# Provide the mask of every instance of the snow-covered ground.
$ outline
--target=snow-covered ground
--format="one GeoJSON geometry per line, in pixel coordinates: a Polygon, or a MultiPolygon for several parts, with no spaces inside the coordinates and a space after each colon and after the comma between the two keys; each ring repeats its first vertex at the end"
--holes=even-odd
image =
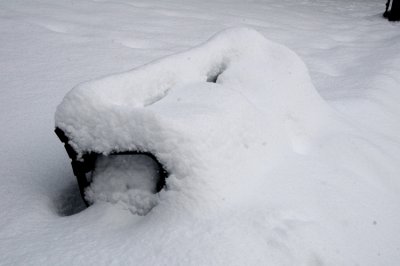
{"type": "MultiPolygon", "coordinates": [[[[177,1],[51,1],[0,1],[0,198],[0,265],[343,265],[398,265],[400,261],[400,108],[400,24],[383,21],[384,1],[362,0],[306,1],[177,1]],[[82,87],[107,92],[98,98],[129,110],[126,104],[142,108],[148,97],[131,100],[116,92],[126,85],[126,74],[147,84],[157,81],[156,88],[168,89],[169,95],[149,109],[163,116],[134,114],[134,121],[148,132],[136,144],[150,145],[171,173],[167,189],[156,195],[144,196],[154,208],[143,217],[116,204],[101,202],[103,187],[109,176],[125,177],[126,172],[117,173],[109,167],[110,161],[103,162],[96,173],[98,178],[91,188],[94,205],[85,210],[65,150],[54,134],[54,113],[67,92],[81,82],[128,70],[168,55],[182,52],[203,43],[220,30],[239,26],[253,28],[268,40],[266,47],[256,33],[243,34],[244,29],[230,30],[202,46],[184,53],[197,59],[184,65],[181,54],[123,75],[111,76],[82,87]],[[205,81],[214,70],[210,62],[219,56],[229,62],[215,84],[205,81]],[[236,51],[233,55],[224,56],[223,48],[236,51]],[[285,48],[270,41],[284,45],[297,53],[298,57],[285,48]],[[302,60],[309,69],[309,79],[302,60]],[[204,64],[206,69],[192,69],[204,64]]],[[[131,164],[127,171],[139,171],[151,176],[151,167],[144,169],[139,165],[131,164]]],[[[94,121],[102,121],[103,116],[93,115],[94,121]]],[[[148,191],[155,190],[150,183],[144,185],[148,191]]],[[[82,111],[82,121],[91,116],[82,111]]],[[[82,99],[78,88],[77,99],[82,99]]]]}

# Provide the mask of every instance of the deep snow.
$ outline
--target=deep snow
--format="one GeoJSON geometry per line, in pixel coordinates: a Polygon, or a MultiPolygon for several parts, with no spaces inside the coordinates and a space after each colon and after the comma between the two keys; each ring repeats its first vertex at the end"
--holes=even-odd
{"type": "MultiPolygon", "coordinates": [[[[268,41],[256,31],[246,28],[233,28],[219,33],[204,44],[179,54],[173,55],[127,72],[110,76],[81,84],[69,92],[58,107],[55,118],[57,127],[69,137],[69,143],[78,154],[78,161],[86,153],[108,154],[112,152],[127,152],[131,151],[148,152],[154,155],[169,174],[167,190],[173,189],[202,194],[195,204],[214,205],[214,198],[234,180],[238,183],[255,183],[262,187],[267,164],[273,164],[272,155],[275,161],[293,150],[300,153],[306,153],[327,127],[333,127],[336,122],[333,118],[334,114],[315,91],[305,66],[301,60],[287,48],[268,41]],[[191,188],[200,181],[215,179],[218,183],[206,188],[191,188]],[[190,182],[191,189],[175,183],[184,179],[190,182]],[[240,165],[240,176],[229,173],[229,169],[236,169],[240,165]],[[261,172],[243,179],[243,175],[251,171],[261,172]]],[[[96,178],[97,186],[106,187],[111,182],[102,178],[106,185],[100,185],[96,178]]],[[[105,198],[96,196],[95,190],[91,190],[91,199],[105,198]]],[[[188,207],[189,200],[182,200],[180,205],[188,207]]],[[[118,161],[113,168],[123,172],[118,161]]],[[[113,191],[112,185],[106,194],[121,193],[113,191]]],[[[138,202],[134,200],[132,208],[136,209],[138,202]]],[[[175,202],[166,209],[177,207],[175,202]]],[[[121,196],[111,196],[104,199],[115,198],[121,196]]],[[[235,198],[241,198],[239,193],[235,198]]]]}
{"type": "MultiPolygon", "coordinates": [[[[1,145],[0,263],[6,265],[89,265],[132,264],[147,265],[397,265],[400,260],[400,180],[400,127],[398,102],[400,97],[400,24],[389,23],[380,17],[385,3],[360,1],[266,1],[260,2],[228,1],[63,1],[24,1],[0,2],[0,80],[2,96],[0,100],[1,145]],[[183,173],[181,178],[168,179],[169,188],[157,196],[158,204],[145,216],[139,216],[112,204],[97,202],[89,208],[71,216],[65,216],[83,208],[65,151],[53,133],[55,110],[65,94],[79,82],[128,70],[164,56],[190,49],[231,25],[253,27],[268,39],[287,46],[300,56],[278,57],[268,66],[271,72],[245,77],[247,83],[255,82],[293,63],[295,71],[303,59],[310,72],[311,80],[301,82],[284,75],[275,75],[277,84],[290,85],[276,88],[273,97],[255,93],[233,93],[224,86],[242,73],[238,70],[216,84],[204,82],[195,86],[181,86],[169,93],[163,108],[154,111],[164,114],[165,122],[188,120],[199,125],[204,117],[204,132],[186,129],[190,134],[175,147],[180,148],[178,155],[165,149],[165,158],[179,158],[168,165],[172,173],[183,173]],[[182,113],[174,103],[179,97],[187,107],[182,113]],[[304,90],[314,92],[314,87],[322,97],[304,95],[304,90]],[[295,86],[306,87],[300,94],[291,94],[295,86]],[[198,137],[211,135],[204,146],[198,137]],[[237,101],[243,109],[229,110],[237,101]],[[181,164],[182,158],[196,165],[181,164]],[[201,106],[193,105],[203,98],[201,106]],[[223,117],[212,120],[216,113],[223,117]]],[[[182,128],[178,122],[174,132],[171,123],[157,124],[161,130],[167,125],[173,137],[182,128]]],[[[225,42],[221,47],[246,44],[244,38],[234,42],[225,42]]],[[[251,69],[252,58],[242,71],[256,74],[259,68],[251,69]]],[[[157,80],[161,77],[145,71],[146,81],[157,80]]],[[[173,61],[172,65],[185,70],[191,66],[173,61]]],[[[235,89],[260,87],[244,87],[239,77],[235,89]]],[[[201,52],[200,59],[207,59],[206,52],[201,52]]],[[[105,100],[118,100],[118,95],[105,100]]],[[[263,62],[263,56],[253,56],[263,62]]],[[[121,86],[111,79],[111,84],[121,86]]]]}

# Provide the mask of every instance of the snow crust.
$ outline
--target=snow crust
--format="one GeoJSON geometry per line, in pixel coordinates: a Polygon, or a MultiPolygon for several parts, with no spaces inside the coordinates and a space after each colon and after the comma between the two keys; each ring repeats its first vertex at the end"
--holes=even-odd
{"type": "Polygon", "coordinates": [[[0,265],[398,265],[400,260],[399,222],[400,218],[400,125],[399,90],[400,82],[399,25],[381,19],[384,3],[370,0],[338,1],[184,1],[132,0],[82,1],[0,1],[0,111],[0,265]],[[77,84],[90,79],[96,79],[75,87],[66,97],[58,109],[56,123],[69,133],[76,148],[83,152],[90,149],[108,153],[115,149],[146,149],[155,154],[171,174],[167,181],[167,187],[158,194],[153,194],[151,161],[134,164],[139,158],[126,158],[127,165],[111,156],[102,161],[94,184],[93,205],[84,210],[65,150],[54,134],[54,110],[68,91],[77,84]],[[217,32],[234,25],[257,29],[236,28],[224,31],[203,44],[195,47],[217,32]]]}

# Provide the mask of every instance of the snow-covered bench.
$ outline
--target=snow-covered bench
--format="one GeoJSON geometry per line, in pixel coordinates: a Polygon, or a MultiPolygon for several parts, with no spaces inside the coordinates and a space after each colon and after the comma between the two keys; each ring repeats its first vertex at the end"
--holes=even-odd
{"type": "Polygon", "coordinates": [[[158,179],[151,192],[160,191],[165,185],[165,178],[169,176],[166,185],[170,190],[180,190],[190,180],[191,186],[208,186],[218,190],[227,182],[235,182],[236,173],[261,167],[288,149],[293,149],[298,152],[307,152],[310,137],[321,128],[329,111],[314,89],[305,66],[295,53],[285,47],[269,41],[256,31],[246,28],[232,28],[219,33],[203,44],[184,52],[155,61],[127,72],[113,75],[80,84],[69,92],[58,107],[55,117],[56,133],[65,145],[82,193],[90,203],[99,200],[123,201],[129,206],[129,197],[99,192],[101,186],[90,185],[99,155],[104,156],[112,154],[144,154],[150,156],[156,164],[158,179]]]}

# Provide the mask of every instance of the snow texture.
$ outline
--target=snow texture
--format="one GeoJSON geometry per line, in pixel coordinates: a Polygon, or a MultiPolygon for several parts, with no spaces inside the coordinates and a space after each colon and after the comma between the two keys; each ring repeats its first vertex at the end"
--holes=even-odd
{"type": "Polygon", "coordinates": [[[184,140],[201,141],[200,145],[205,146],[210,142],[221,143],[222,138],[228,141],[227,130],[234,137],[241,137],[247,134],[256,134],[257,128],[264,124],[270,133],[259,135],[266,142],[268,137],[279,138],[276,133],[284,130],[286,120],[290,119],[295,120],[307,127],[306,131],[318,131],[327,111],[312,85],[304,64],[293,52],[279,45],[269,42],[256,32],[245,28],[229,29],[221,33],[202,45],[183,53],[171,56],[125,73],[113,75],[77,86],[65,97],[56,114],[56,126],[62,129],[70,139],[70,143],[79,153],[92,151],[106,154],[117,151],[144,151],[153,153],[166,165],[172,168],[182,165],[194,168],[181,157],[176,159],[177,163],[173,165],[174,157],[186,152],[179,152],[162,156],[172,150],[186,149],[192,151],[200,148],[189,143],[186,148],[184,140]],[[216,79],[215,84],[206,81],[216,79]]]}
{"type": "Polygon", "coordinates": [[[134,214],[145,215],[153,208],[157,202],[156,189],[158,165],[149,157],[145,155],[113,155],[111,156],[104,156],[97,159],[96,166],[93,176],[93,182],[86,192],[86,198],[91,203],[98,201],[104,201],[120,205],[129,210],[134,214]]]}
{"type": "Polygon", "coordinates": [[[398,265],[400,260],[400,120],[400,53],[400,25],[380,18],[385,4],[373,0],[335,1],[201,1],[189,0],[184,3],[175,0],[39,1],[0,1],[0,80],[2,96],[0,100],[0,180],[0,265],[398,265]],[[87,198],[95,203],[85,210],[65,150],[54,134],[54,112],[57,108],[55,124],[68,134],[75,149],[81,152],[95,151],[104,154],[98,160],[92,184],[87,191],[87,198]],[[128,150],[152,152],[170,174],[165,188],[154,195],[154,161],[139,155],[108,156],[109,153],[128,150]]]}
{"type": "MultiPolygon", "coordinates": [[[[245,28],[233,28],[220,33],[201,46],[151,63],[128,72],[110,76],[80,85],[67,94],[56,113],[56,126],[64,131],[69,138],[69,144],[80,154],[87,152],[104,153],[134,151],[149,152],[155,155],[171,176],[166,187],[183,190],[179,185],[174,188],[174,180],[186,179],[194,184],[217,177],[220,185],[204,188],[205,192],[223,190],[234,176],[224,174],[239,164],[245,169],[254,168],[251,156],[259,156],[261,164],[268,163],[268,153],[273,154],[276,160],[287,148],[287,143],[291,143],[296,151],[305,153],[325,124],[331,124],[329,110],[314,89],[305,66],[295,54],[285,47],[269,42],[255,31],[245,28]]],[[[91,189],[90,201],[110,199],[104,195],[96,196],[96,189],[91,189]]],[[[107,183],[100,185],[95,174],[95,187],[111,185],[104,177],[99,178],[107,183]]],[[[246,182],[255,183],[254,177],[248,177],[246,182]]],[[[113,195],[111,203],[121,196],[113,195]]],[[[134,210],[138,201],[132,201],[134,210]]],[[[200,204],[208,204],[202,200],[200,204]]],[[[125,169],[129,172],[135,169],[125,169]]]]}

